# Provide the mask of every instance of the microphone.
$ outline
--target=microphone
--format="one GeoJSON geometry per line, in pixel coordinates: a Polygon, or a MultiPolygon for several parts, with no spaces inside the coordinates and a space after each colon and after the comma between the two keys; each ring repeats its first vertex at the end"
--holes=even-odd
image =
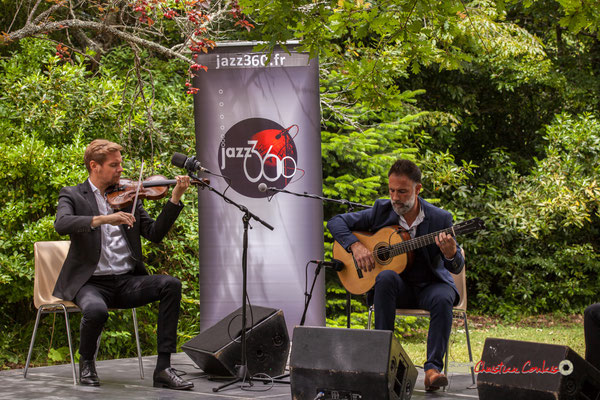
{"type": "Polygon", "coordinates": [[[197,171],[211,173],[209,170],[201,166],[200,162],[193,156],[188,158],[186,155],[177,152],[172,155],[171,163],[175,166],[186,169],[191,172],[192,171],[197,171]]]}
{"type": "Polygon", "coordinates": [[[344,265],[342,261],[335,259],[330,260],[332,261],[316,260],[312,260],[309,262],[313,263],[329,268],[333,269],[335,271],[341,271],[344,269],[344,265]]]}
{"type": "Polygon", "coordinates": [[[266,191],[273,192],[285,192],[285,190],[274,187],[269,187],[264,183],[260,183],[258,186],[258,190],[261,192],[268,192],[266,191]]]}

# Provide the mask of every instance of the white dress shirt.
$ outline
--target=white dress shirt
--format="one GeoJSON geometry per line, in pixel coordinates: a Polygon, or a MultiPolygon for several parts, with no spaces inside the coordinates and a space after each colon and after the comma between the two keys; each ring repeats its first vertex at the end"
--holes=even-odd
{"type": "MultiPolygon", "coordinates": [[[[133,271],[133,265],[129,248],[120,228],[109,224],[100,224],[101,234],[101,253],[98,265],[93,275],[97,276],[114,275],[121,275],[133,271]]],[[[95,196],[100,215],[107,215],[113,212],[106,199],[106,196],[101,194],[98,188],[88,179],[90,185],[95,196]]]]}
{"type": "Polygon", "coordinates": [[[403,215],[399,215],[399,224],[404,230],[408,232],[411,238],[415,238],[418,225],[424,220],[424,213],[423,209],[419,205],[420,211],[419,209],[419,213],[416,218],[410,226],[408,224],[405,219],[403,215]]]}

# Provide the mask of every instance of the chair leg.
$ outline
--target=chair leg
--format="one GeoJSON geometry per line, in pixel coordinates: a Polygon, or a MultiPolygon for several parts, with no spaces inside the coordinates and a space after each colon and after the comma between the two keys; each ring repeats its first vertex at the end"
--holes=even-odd
{"type": "MultiPolygon", "coordinates": [[[[467,316],[466,312],[462,312],[465,326],[465,331],[467,342],[469,357],[470,362],[472,365],[473,361],[472,352],[470,341],[470,337],[468,327],[467,316]]],[[[475,379],[474,368],[475,367],[471,366],[471,371],[472,383],[475,384],[475,379]]]]}
{"type": "Polygon", "coordinates": [[[444,369],[444,373],[447,377],[448,373],[449,355],[450,348],[450,344],[451,342],[449,338],[447,345],[446,353],[445,354],[444,369]]]}
{"type": "Polygon", "coordinates": [[[347,328],[350,329],[351,327],[351,315],[352,311],[351,306],[351,293],[348,291],[347,290],[346,297],[346,310],[347,324],[347,328]]]}
{"type": "Polygon", "coordinates": [[[134,328],[135,335],[137,348],[140,373],[140,377],[143,381],[144,377],[143,362],[141,348],[139,339],[139,335],[136,309],[132,307],[132,313],[134,328]]]}
{"type": "MultiPolygon", "coordinates": [[[[74,386],[77,384],[77,375],[73,353],[72,346],[68,313],[67,309],[62,303],[61,305],[64,315],[69,347],[72,369],[74,386]]],[[[32,354],[33,347],[34,345],[41,316],[45,307],[41,305],[37,313],[36,320],[28,353],[26,364],[24,370],[24,378],[26,378],[32,354]]]]}
{"type": "MultiPolygon", "coordinates": [[[[140,378],[144,380],[143,362],[141,348],[139,338],[139,334],[136,309],[132,307],[132,314],[134,327],[134,331],[136,340],[136,344],[138,356],[138,360],[140,371],[140,378]]],[[[94,361],[96,360],[99,349],[102,336],[102,331],[98,338],[96,347],[96,351],[94,355],[94,361]]]]}
{"type": "Polygon", "coordinates": [[[24,378],[26,378],[32,354],[32,352],[36,337],[38,327],[42,312],[43,307],[39,307],[38,310],[35,323],[29,348],[28,353],[27,359],[24,370],[24,378]]]}
{"type": "Polygon", "coordinates": [[[371,305],[368,310],[368,314],[367,329],[370,330],[372,325],[372,317],[374,309],[373,305],[371,305]]]}
{"type": "MultiPolygon", "coordinates": [[[[449,337],[445,354],[444,368],[443,373],[448,377],[449,356],[449,354],[451,341],[449,337]]],[[[444,386],[442,390],[442,391],[446,392],[447,390],[447,386],[444,386]]]]}
{"type": "Polygon", "coordinates": [[[97,339],[96,347],[95,352],[93,356],[93,361],[96,362],[97,358],[97,354],[98,354],[102,337],[103,331],[104,331],[104,327],[103,327],[97,339]]]}
{"type": "Polygon", "coordinates": [[[78,384],[77,383],[77,376],[74,357],[73,353],[72,342],[70,333],[70,329],[69,318],[67,308],[63,305],[65,304],[61,304],[62,309],[64,314],[67,334],[68,339],[69,349],[72,367],[74,385],[78,384]]]}

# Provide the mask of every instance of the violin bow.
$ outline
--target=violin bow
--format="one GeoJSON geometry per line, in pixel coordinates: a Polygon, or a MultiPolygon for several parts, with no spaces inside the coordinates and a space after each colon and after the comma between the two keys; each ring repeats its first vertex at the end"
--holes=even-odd
{"type": "Polygon", "coordinates": [[[131,215],[134,215],[134,212],[137,202],[140,189],[142,186],[142,181],[144,165],[144,161],[142,160],[139,176],[138,183],[131,211],[131,215]]]}

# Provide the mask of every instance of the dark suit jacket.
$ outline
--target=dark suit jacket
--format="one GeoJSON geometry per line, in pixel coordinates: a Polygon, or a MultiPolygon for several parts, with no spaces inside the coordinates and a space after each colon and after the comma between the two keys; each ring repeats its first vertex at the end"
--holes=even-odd
{"type": "MultiPolygon", "coordinates": [[[[54,224],[56,231],[61,235],[70,235],[71,244],[68,254],[56,283],[53,295],[65,300],[73,300],[78,291],[90,278],[95,270],[99,261],[101,249],[101,232],[100,227],[92,229],[91,224],[93,216],[100,215],[95,197],[88,180],[80,184],[60,189],[56,218],[54,224]]],[[[151,218],[143,207],[142,202],[138,201],[135,212],[136,221],[131,229],[125,229],[123,225],[120,226],[132,255],[134,263],[134,275],[148,275],[142,260],[141,236],[157,244],[167,234],[183,207],[181,203],[177,206],[168,200],[156,221],[151,218]]]]}
{"type": "MultiPolygon", "coordinates": [[[[327,225],[335,240],[347,250],[352,244],[358,240],[351,231],[363,231],[375,233],[382,228],[388,226],[398,225],[399,218],[393,209],[389,199],[377,199],[372,208],[356,212],[337,215],[330,220],[327,225]]],[[[427,265],[436,277],[453,287],[457,294],[456,299],[456,305],[458,301],[458,292],[450,272],[456,274],[460,273],[464,265],[464,259],[458,246],[455,258],[451,261],[445,260],[438,246],[434,243],[426,247],[424,253],[427,260],[427,265]]],[[[417,227],[416,237],[445,229],[452,226],[452,215],[448,212],[432,205],[419,197],[420,204],[424,212],[424,220],[417,227]]]]}

